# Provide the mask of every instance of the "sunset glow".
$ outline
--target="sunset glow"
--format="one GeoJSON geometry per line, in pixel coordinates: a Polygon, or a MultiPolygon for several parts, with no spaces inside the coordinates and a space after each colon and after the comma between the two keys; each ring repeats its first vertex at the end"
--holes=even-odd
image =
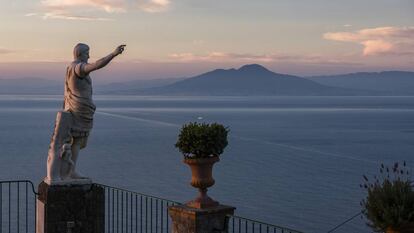
{"type": "Polygon", "coordinates": [[[215,68],[229,68],[251,63],[260,63],[277,72],[306,75],[364,71],[399,70],[414,70],[414,1],[407,0],[328,1],[324,0],[306,1],[258,1],[236,0],[226,1],[160,0],[15,0],[0,2],[0,28],[2,36],[0,40],[0,78],[15,77],[12,73],[18,69],[23,77],[40,76],[48,78],[55,78],[61,66],[71,60],[73,46],[79,42],[88,43],[91,48],[91,60],[97,59],[111,51],[118,44],[127,44],[126,54],[112,68],[123,67],[125,74],[119,75],[127,79],[187,76],[215,68]],[[56,72],[48,71],[51,67],[56,67],[56,72]],[[21,66],[26,67],[23,72],[21,66]]]}

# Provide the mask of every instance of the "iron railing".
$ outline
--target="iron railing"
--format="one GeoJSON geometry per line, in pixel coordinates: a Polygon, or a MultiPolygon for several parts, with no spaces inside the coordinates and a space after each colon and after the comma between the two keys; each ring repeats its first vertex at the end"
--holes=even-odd
{"type": "Polygon", "coordinates": [[[347,225],[345,225],[349,223],[358,217],[362,215],[363,215],[364,212],[363,211],[359,211],[359,212],[349,218],[341,223],[340,223],[328,231],[327,232],[327,233],[338,232],[351,232],[356,230],[354,229],[350,230],[349,228],[352,226],[347,225]]]}
{"type": "Polygon", "coordinates": [[[167,233],[171,232],[170,225],[171,220],[168,214],[168,207],[179,204],[181,203],[165,199],[123,189],[100,184],[97,185],[104,188],[105,196],[105,233],[130,233],[135,232],[144,233],[167,233]]]}
{"type": "Polygon", "coordinates": [[[262,222],[242,217],[236,216],[232,215],[234,216],[229,216],[228,231],[230,233],[302,233],[302,232],[284,227],[279,226],[262,222]]]}
{"type": "Polygon", "coordinates": [[[0,233],[23,232],[27,233],[30,232],[35,232],[36,220],[36,197],[37,193],[32,182],[28,180],[15,180],[11,181],[0,181],[0,233]]]}
{"type": "MultiPolygon", "coordinates": [[[[105,199],[105,233],[167,233],[171,232],[171,220],[168,214],[168,207],[181,204],[181,203],[153,196],[101,184],[95,184],[104,189],[105,199]]],[[[0,233],[21,233],[36,232],[36,199],[38,194],[33,183],[28,180],[15,180],[13,181],[0,181],[0,233]]],[[[228,223],[227,228],[229,233],[302,233],[302,232],[258,221],[236,216],[228,216],[228,223]]]]}
{"type": "MultiPolygon", "coordinates": [[[[100,184],[97,185],[103,187],[105,191],[105,233],[131,233],[135,232],[144,233],[167,233],[171,232],[171,220],[168,214],[168,207],[181,204],[181,203],[165,199],[123,189],[100,184]]],[[[237,216],[228,216],[229,221],[227,228],[229,233],[302,233],[302,232],[279,226],[266,223],[237,216]]]]}

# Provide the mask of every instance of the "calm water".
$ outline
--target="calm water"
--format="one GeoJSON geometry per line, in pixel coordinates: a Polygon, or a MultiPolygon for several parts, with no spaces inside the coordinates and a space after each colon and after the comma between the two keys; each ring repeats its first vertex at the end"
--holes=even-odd
{"type": "MultiPolygon", "coordinates": [[[[97,96],[95,100],[97,107],[95,125],[88,146],[81,155],[79,162],[80,171],[92,177],[94,181],[182,202],[189,200],[196,195],[196,190],[189,185],[190,173],[174,146],[180,126],[189,121],[219,122],[231,128],[229,146],[214,169],[216,184],[209,192],[212,197],[225,204],[236,206],[238,215],[308,232],[325,232],[360,211],[359,202],[365,194],[359,187],[362,174],[374,174],[381,162],[388,163],[405,160],[412,166],[414,165],[414,97],[187,97],[153,97],[97,96]]],[[[0,163],[0,176],[1,180],[14,179],[29,179],[37,183],[44,177],[47,151],[56,113],[62,102],[60,96],[0,96],[0,147],[2,153],[0,163]]],[[[357,233],[370,232],[362,219],[356,218],[336,232],[357,233]]]]}

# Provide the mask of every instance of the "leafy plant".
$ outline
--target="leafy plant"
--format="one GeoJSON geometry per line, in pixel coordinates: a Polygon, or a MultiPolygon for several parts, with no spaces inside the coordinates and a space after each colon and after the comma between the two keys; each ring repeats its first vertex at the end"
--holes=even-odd
{"type": "Polygon", "coordinates": [[[410,174],[406,168],[406,163],[404,162],[402,168],[397,162],[391,167],[387,167],[382,164],[380,170],[380,177],[375,176],[372,182],[364,174],[364,184],[359,185],[367,191],[367,197],[361,201],[361,204],[365,217],[370,221],[366,223],[376,232],[383,232],[387,229],[392,229],[397,230],[414,222],[414,193],[410,176],[410,174]]]}
{"type": "Polygon", "coordinates": [[[191,122],[183,126],[178,137],[178,141],[175,145],[183,154],[187,158],[203,158],[215,156],[218,156],[223,153],[224,149],[228,144],[227,137],[229,131],[227,127],[217,123],[208,124],[204,123],[191,122]]]}

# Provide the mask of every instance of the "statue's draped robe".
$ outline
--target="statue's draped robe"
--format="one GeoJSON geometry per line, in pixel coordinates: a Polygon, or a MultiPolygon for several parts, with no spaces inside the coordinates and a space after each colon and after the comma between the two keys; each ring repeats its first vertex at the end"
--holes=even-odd
{"type": "Polygon", "coordinates": [[[93,125],[93,116],[96,108],[93,102],[92,97],[92,83],[91,79],[88,74],[83,74],[83,68],[82,66],[86,64],[79,61],[73,61],[67,68],[65,83],[64,106],[63,105],[64,110],[72,113],[73,120],[73,124],[72,128],[71,133],[73,137],[84,137],[85,139],[81,147],[86,147],[86,140],[93,125]]]}

